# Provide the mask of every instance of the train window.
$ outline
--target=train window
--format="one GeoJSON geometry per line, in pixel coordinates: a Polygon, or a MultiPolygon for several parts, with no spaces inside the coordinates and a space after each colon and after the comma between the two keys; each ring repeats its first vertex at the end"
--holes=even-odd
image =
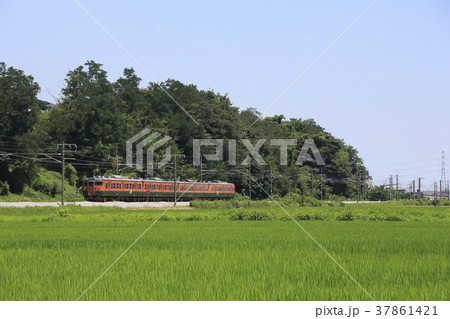
{"type": "Polygon", "coordinates": [[[101,186],[102,184],[102,182],[95,182],[96,187],[97,186],[101,186]]]}

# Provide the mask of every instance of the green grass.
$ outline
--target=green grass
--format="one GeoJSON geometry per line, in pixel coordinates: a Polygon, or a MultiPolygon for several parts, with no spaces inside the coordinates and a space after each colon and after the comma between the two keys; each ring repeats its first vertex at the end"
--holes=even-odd
{"type": "MultiPolygon", "coordinates": [[[[369,300],[368,296],[292,221],[282,220],[283,212],[274,208],[260,209],[245,210],[248,216],[269,216],[271,220],[253,221],[232,221],[237,212],[230,209],[202,210],[198,209],[169,211],[162,220],[156,223],[86,294],[81,300],[369,300]]],[[[0,300],[74,300],[163,212],[156,210],[132,210],[101,207],[85,208],[68,206],[69,216],[57,208],[0,209],[0,300]]],[[[377,300],[448,300],[450,296],[449,261],[450,250],[448,208],[420,207],[397,207],[388,208],[375,205],[362,205],[349,207],[310,207],[306,210],[313,216],[322,216],[321,220],[299,220],[302,226],[377,300]],[[349,212],[355,216],[391,215],[408,216],[407,221],[384,221],[367,218],[355,218],[351,221],[336,221],[336,216],[344,216],[349,212]]],[[[303,212],[299,208],[289,208],[294,216],[303,212]]]]}

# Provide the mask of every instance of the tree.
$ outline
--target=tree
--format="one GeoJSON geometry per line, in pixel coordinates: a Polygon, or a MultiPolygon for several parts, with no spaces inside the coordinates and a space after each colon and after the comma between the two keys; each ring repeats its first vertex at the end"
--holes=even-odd
{"type": "Polygon", "coordinates": [[[39,85],[34,80],[32,76],[25,75],[23,71],[12,67],[6,68],[5,62],[0,62],[0,139],[5,136],[10,137],[18,136],[30,130],[37,121],[39,112],[42,106],[37,98],[37,94],[40,90],[39,85]]]}
{"type": "MultiPolygon", "coordinates": [[[[37,94],[40,90],[39,86],[30,75],[26,75],[23,71],[11,67],[7,68],[5,62],[0,62],[0,147],[14,153],[20,151],[27,153],[31,151],[27,148],[32,141],[24,137],[29,133],[37,122],[42,105],[37,98],[37,94]]],[[[35,166],[32,162],[21,160],[12,160],[8,163],[4,162],[0,162],[0,175],[10,186],[12,192],[21,192],[25,184],[31,180],[35,172],[35,166]]]]}
{"type": "Polygon", "coordinates": [[[384,188],[384,186],[374,186],[374,187],[368,190],[368,199],[371,201],[385,201],[389,200],[389,191],[384,188]]]}
{"type": "Polygon", "coordinates": [[[108,80],[106,71],[102,69],[102,65],[92,61],[87,61],[84,66],[80,66],[68,73],[65,80],[66,85],[62,90],[63,95],[60,104],[52,110],[49,119],[49,130],[55,144],[64,141],[77,144],[81,147],[80,155],[89,156],[99,161],[106,161],[114,146],[125,142],[128,137],[125,118],[126,110],[122,110],[122,104],[112,85],[108,80]]]}

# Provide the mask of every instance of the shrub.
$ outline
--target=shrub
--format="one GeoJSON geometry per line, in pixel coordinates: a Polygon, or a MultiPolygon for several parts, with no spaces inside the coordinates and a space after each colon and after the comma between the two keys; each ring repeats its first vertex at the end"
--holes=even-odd
{"type": "Polygon", "coordinates": [[[271,215],[268,212],[264,211],[259,211],[247,210],[243,208],[237,208],[232,211],[229,217],[230,220],[238,221],[236,220],[256,221],[271,220],[273,219],[271,215]]]}
{"type": "Polygon", "coordinates": [[[60,215],[58,216],[64,218],[69,217],[69,210],[66,208],[59,208],[57,212],[57,215],[60,215]]]}
{"type": "Polygon", "coordinates": [[[299,212],[299,213],[295,215],[295,219],[300,220],[311,220],[312,218],[312,216],[307,212],[299,212]]]}
{"type": "Polygon", "coordinates": [[[9,194],[10,189],[9,185],[7,181],[1,182],[0,180],[0,194],[1,196],[5,196],[9,194]]]}
{"type": "Polygon", "coordinates": [[[339,214],[336,218],[337,221],[351,221],[355,219],[355,216],[353,212],[349,211],[344,211],[343,213],[339,214]]]}
{"type": "Polygon", "coordinates": [[[401,216],[397,215],[391,215],[393,214],[389,215],[388,215],[385,217],[384,218],[385,221],[400,221],[404,220],[401,216]]]}

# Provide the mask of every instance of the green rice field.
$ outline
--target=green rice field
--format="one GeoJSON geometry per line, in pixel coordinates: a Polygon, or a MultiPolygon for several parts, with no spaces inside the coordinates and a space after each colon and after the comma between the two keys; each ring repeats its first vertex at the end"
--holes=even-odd
{"type": "MultiPolygon", "coordinates": [[[[83,296],[79,300],[371,300],[369,296],[336,265],[281,209],[272,207],[240,209],[184,209],[170,210],[83,296]]],[[[288,212],[377,300],[450,300],[450,224],[448,207],[389,207],[381,205],[348,205],[344,207],[307,207],[287,208],[288,212]]],[[[162,214],[163,210],[130,210],[101,207],[85,208],[68,206],[64,209],[52,208],[0,208],[0,300],[76,300],[124,251],[141,234],[162,214]]]]}

